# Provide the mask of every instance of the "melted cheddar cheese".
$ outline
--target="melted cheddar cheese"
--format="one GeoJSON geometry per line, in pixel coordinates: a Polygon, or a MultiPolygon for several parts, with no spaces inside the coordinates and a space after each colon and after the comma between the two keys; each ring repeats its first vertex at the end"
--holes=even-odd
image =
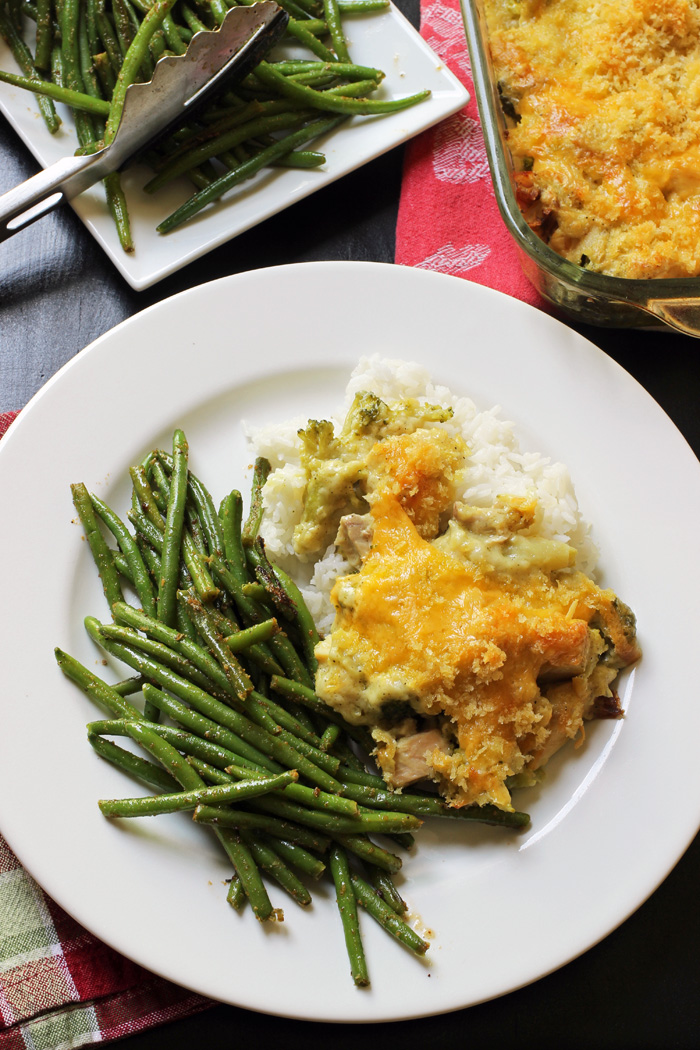
{"type": "Polygon", "coordinates": [[[372,503],[373,544],[358,573],[338,580],[333,595],[337,615],[331,636],[318,646],[317,692],[350,722],[378,725],[378,758],[390,780],[397,734],[382,726],[382,711],[395,700],[409,703],[413,713],[442,721],[447,732],[426,757],[428,768],[443,792],[455,805],[493,803],[508,809],[511,797],[506,782],[512,776],[537,769],[557,746],[580,734],[595,697],[606,692],[617,668],[592,676],[605,645],[600,632],[589,626],[597,615],[608,616],[614,601],[612,592],[601,590],[581,572],[557,577],[535,566],[510,572],[484,571],[484,565],[463,559],[457,549],[422,539],[397,496],[386,491],[372,503]],[[561,695],[550,698],[539,680],[544,673],[571,673],[578,670],[578,681],[552,686],[561,695]]]}
{"type": "Polygon", "coordinates": [[[514,160],[517,195],[527,222],[563,257],[597,272],[628,278],[680,278],[700,275],[700,2],[692,0],[484,0],[494,69],[510,120],[507,141],[514,160]]]}
{"type": "Polygon", "coordinates": [[[609,701],[605,714],[620,713],[610,687],[620,668],[637,658],[633,618],[610,590],[603,590],[575,567],[576,549],[542,534],[541,513],[533,497],[499,496],[487,508],[454,501],[468,455],[464,441],[446,429],[428,425],[414,412],[400,424],[376,404],[364,401],[362,426],[341,441],[324,434],[325,455],[318,456],[317,426],[310,435],[315,455],[308,460],[310,498],[304,536],[313,534],[318,520],[337,529],[336,543],[357,571],[338,577],[331,594],[336,613],[331,633],[317,645],[316,693],[352,724],[369,726],[376,745],[375,756],[388,782],[395,788],[430,777],[453,806],[491,804],[511,809],[510,789],[515,780],[530,784],[551,755],[568,740],[582,738],[584,720],[598,714],[601,697],[609,701]],[[354,482],[348,488],[348,464],[354,482]]]}

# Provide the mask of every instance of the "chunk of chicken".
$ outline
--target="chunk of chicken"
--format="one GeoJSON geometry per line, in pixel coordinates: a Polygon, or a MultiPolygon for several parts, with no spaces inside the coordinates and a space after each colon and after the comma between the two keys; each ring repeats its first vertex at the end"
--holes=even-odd
{"type": "Polygon", "coordinates": [[[370,514],[348,514],[341,518],[335,541],[335,546],[353,568],[359,568],[371,546],[372,534],[372,518],[370,514]]]}
{"type": "Polygon", "coordinates": [[[397,741],[391,783],[396,788],[401,788],[420,780],[430,777],[432,772],[427,760],[436,748],[441,750],[445,750],[445,741],[441,732],[436,728],[401,738],[397,741]]]}

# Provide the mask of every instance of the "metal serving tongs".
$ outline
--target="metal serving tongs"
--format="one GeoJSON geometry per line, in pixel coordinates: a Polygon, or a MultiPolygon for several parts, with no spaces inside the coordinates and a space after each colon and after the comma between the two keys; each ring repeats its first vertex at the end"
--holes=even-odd
{"type": "Polygon", "coordinates": [[[152,79],[146,83],[134,83],[128,87],[119,126],[111,144],[90,155],[65,157],[0,197],[0,240],[4,240],[118,169],[149,143],[180,121],[226,80],[240,80],[259,62],[267,51],[283,35],[289,16],[272,0],[262,0],[250,6],[232,7],[217,30],[199,32],[194,35],[185,53],[180,56],[166,56],[157,61],[152,79]]]}

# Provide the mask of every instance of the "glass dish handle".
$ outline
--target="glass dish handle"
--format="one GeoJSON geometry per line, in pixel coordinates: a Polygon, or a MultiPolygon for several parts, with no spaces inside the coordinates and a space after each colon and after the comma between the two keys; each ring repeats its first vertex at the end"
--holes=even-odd
{"type": "Polygon", "coordinates": [[[643,309],[654,316],[661,319],[669,326],[682,333],[700,339],[700,301],[692,299],[679,298],[677,299],[650,299],[643,305],[643,309]]]}

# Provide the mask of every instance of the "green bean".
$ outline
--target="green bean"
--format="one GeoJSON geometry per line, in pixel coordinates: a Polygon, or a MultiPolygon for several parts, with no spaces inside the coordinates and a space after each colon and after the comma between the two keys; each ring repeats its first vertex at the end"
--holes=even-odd
{"type": "MultiPolygon", "coordinates": [[[[86,8],[82,7],[80,12],[79,29],[79,52],[80,74],[85,92],[92,97],[103,101],[101,88],[92,57],[92,51],[88,35],[88,18],[86,8]]],[[[95,128],[101,128],[96,132],[97,140],[101,138],[103,131],[101,124],[95,124],[95,128]]]]}
{"type": "MultiPolygon", "coordinates": [[[[149,678],[159,682],[193,707],[197,713],[239,736],[241,740],[251,745],[263,757],[269,754],[272,758],[288,768],[295,768],[304,776],[322,789],[334,793],[339,787],[338,782],[287,742],[258,727],[237,711],[229,707],[205,691],[146,656],[141,655],[120,644],[108,643],[108,651],[139,669],[149,678]]],[[[147,685],[144,689],[144,695],[149,697],[150,691],[147,685]]],[[[95,630],[94,623],[90,622],[88,629],[95,630]]],[[[163,702],[158,697],[157,705],[163,702]]],[[[87,625],[91,618],[86,618],[87,625]]]]}
{"type": "Polygon", "coordinates": [[[181,602],[197,630],[202,637],[224,673],[238,699],[244,701],[253,688],[250,678],[224,641],[223,637],[218,631],[212,621],[206,609],[192,592],[177,591],[177,600],[181,602]]]}
{"type": "Polygon", "coordinates": [[[103,585],[103,589],[109,605],[110,609],[115,602],[124,600],[110,550],[99,528],[88,490],[82,482],[71,485],[73,502],[79,516],[103,585]]]}
{"type": "Polygon", "coordinates": [[[279,884],[300,906],[307,906],[311,904],[311,895],[308,890],[299,879],[288,867],[281,857],[270,847],[249,832],[241,832],[241,839],[247,846],[257,865],[279,884]]]}
{"type": "Polygon", "coordinates": [[[156,227],[161,234],[170,232],[235,186],[253,176],[264,167],[298,146],[326,133],[336,126],[339,120],[317,120],[281,139],[273,146],[268,147],[256,156],[238,167],[227,172],[205,189],[195,194],[156,227]]]}
{"type": "Polygon", "coordinates": [[[179,578],[180,553],[184,525],[185,503],[187,493],[188,447],[184,433],[178,429],[173,435],[173,456],[174,462],[171,489],[168,501],[164,538],[161,560],[161,577],[159,581],[157,605],[159,619],[169,626],[173,626],[176,621],[176,607],[179,578]]]}
{"type": "Polygon", "coordinates": [[[188,491],[194,503],[198,510],[206,538],[209,554],[216,553],[223,557],[224,551],[224,537],[222,528],[210,494],[199,478],[190,472],[188,479],[188,491]]]}
{"type": "MultiPolygon", "coordinates": [[[[243,586],[238,575],[230,572],[218,556],[212,556],[209,563],[214,578],[231,598],[240,612],[242,618],[247,625],[261,622],[268,618],[267,609],[249,598],[243,593],[243,586]]],[[[308,687],[311,683],[311,677],[294,647],[284,633],[280,632],[272,637],[268,642],[274,658],[280,663],[291,680],[296,680],[308,687]]]]}
{"type": "Polygon", "coordinates": [[[184,38],[184,30],[176,25],[170,12],[163,21],[163,31],[167,41],[168,47],[174,54],[179,55],[184,54],[187,49],[187,43],[184,38]]]}
{"type": "MultiPolygon", "coordinates": [[[[301,784],[296,783],[288,786],[281,794],[292,803],[311,809],[352,818],[359,817],[359,809],[356,803],[343,797],[301,784]]],[[[226,772],[234,775],[235,779],[242,779],[252,775],[248,770],[239,768],[235,764],[226,768],[226,772]]]]}
{"type": "MultiPolygon", "coordinates": [[[[148,519],[151,524],[147,525],[137,513],[131,513],[129,517],[142,534],[149,539],[157,550],[160,541],[161,551],[164,540],[158,541],[153,530],[165,532],[165,523],[159,508],[166,514],[170,491],[170,482],[159,461],[154,459],[152,465],[153,474],[158,486],[156,490],[150,489],[151,500],[148,504],[148,519]],[[153,507],[158,511],[159,522],[153,512],[153,507]]],[[[179,567],[180,582],[188,582],[182,578],[185,568],[198,594],[203,601],[211,601],[218,597],[219,593],[206,566],[206,561],[197,547],[189,531],[183,527],[182,538],[182,555],[185,565],[179,567]]],[[[139,490],[145,494],[143,486],[139,490]]]]}
{"type": "MultiPolygon", "coordinates": [[[[188,487],[188,497],[191,501],[201,523],[206,539],[207,553],[223,556],[224,552],[224,539],[223,530],[210,493],[202,482],[196,475],[189,471],[187,483],[188,487]]],[[[157,458],[170,475],[173,469],[173,457],[162,450],[157,450],[157,458]]]]}
{"type": "MultiPolygon", "coordinates": [[[[63,0],[60,20],[61,44],[63,55],[65,83],[68,88],[77,91],[85,91],[80,65],[79,31],[80,23],[80,7],[79,0],[63,0]]],[[[94,128],[90,116],[80,109],[75,114],[76,132],[80,146],[84,147],[95,143],[96,139],[94,128]]]]}
{"type": "Polygon", "coordinates": [[[142,720],[143,716],[139,710],[99,677],[85,667],[76,659],[61,649],[57,647],[54,652],[59,667],[64,675],[76,683],[89,698],[101,708],[115,717],[138,720],[142,720]]]}
{"type": "Polygon", "coordinates": [[[259,535],[246,548],[247,560],[258,581],[262,584],[265,592],[265,598],[282,617],[293,624],[296,620],[296,609],[290,597],[281,585],[265,553],[264,541],[259,535]]]}
{"type": "Polygon", "coordinates": [[[193,542],[200,554],[207,556],[208,552],[200,518],[195,507],[188,499],[186,505],[186,511],[185,516],[186,526],[192,537],[193,542]]]}
{"type": "Polygon", "coordinates": [[[352,768],[343,766],[339,772],[339,776],[345,784],[353,784],[362,785],[377,789],[379,791],[386,790],[387,786],[385,781],[382,776],[368,772],[364,767],[360,768],[352,768]]]}
{"type": "Polygon", "coordinates": [[[49,71],[51,64],[51,53],[53,42],[52,0],[37,0],[36,35],[36,42],[34,62],[37,69],[43,71],[49,71]]]}
{"type": "Polygon", "coordinates": [[[54,85],[60,88],[65,87],[63,73],[63,62],[61,49],[59,44],[54,43],[51,53],[51,67],[50,71],[51,81],[54,85]]]}
{"type": "MultiPolygon", "coordinates": [[[[319,167],[325,164],[327,160],[326,155],[317,151],[303,150],[294,150],[283,156],[274,162],[272,166],[285,168],[308,169],[319,167]]],[[[235,167],[233,163],[230,167],[235,167]]]]}
{"type": "Polygon", "coordinates": [[[257,457],[254,464],[254,470],[251,488],[249,512],[246,521],[241,530],[241,544],[244,549],[252,546],[258,534],[263,512],[263,490],[271,469],[271,463],[264,457],[257,457]]]}
{"type": "MultiPolygon", "coordinates": [[[[149,42],[153,34],[161,25],[174,4],[175,0],[156,0],[147,12],[124,58],[111,100],[110,110],[105,131],[105,145],[113,141],[120,121],[127,89],[134,80],[147,52],[149,42]]],[[[177,458],[178,453],[174,448],[174,454],[177,458]]]]}
{"type": "Polygon", "coordinates": [[[167,45],[164,33],[162,29],[156,31],[151,39],[149,47],[154,64],[158,62],[164,55],[167,49],[167,45]]]}
{"type": "Polygon", "coordinates": [[[129,472],[132,483],[134,499],[138,504],[138,510],[145,515],[161,534],[165,527],[162,515],[156,503],[145,467],[142,464],[130,467],[129,472]]]}
{"type": "Polygon", "coordinates": [[[393,874],[397,873],[402,868],[402,862],[399,857],[373,842],[366,835],[350,834],[337,834],[332,837],[348,851],[353,853],[364,861],[393,874]]]}
{"type": "Polygon", "coordinates": [[[136,649],[204,690],[210,690],[213,696],[216,692],[215,684],[202,672],[184,656],[155,639],[142,635],[128,627],[119,625],[101,624],[99,628],[99,634],[103,641],[114,642],[136,649]]]}
{"type": "Polygon", "coordinates": [[[201,21],[196,14],[188,4],[180,3],[180,12],[188,26],[193,32],[203,31],[211,28],[201,21]]]}
{"type": "MultiPolygon", "coordinates": [[[[117,603],[114,608],[114,615],[117,622],[125,624],[137,631],[142,631],[149,637],[178,653],[198,669],[209,683],[217,686],[226,691],[231,692],[230,683],[220,666],[210,653],[195,641],[173,628],[168,627],[159,621],[124,603],[117,603]]],[[[206,684],[201,683],[203,688],[207,688],[206,684]]]]}
{"type": "Polygon", "coordinates": [[[247,578],[245,556],[242,545],[241,534],[243,499],[239,490],[232,490],[222,502],[219,509],[219,516],[222,526],[225,564],[229,571],[238,577],[241,583],[247,578]]]}
{"type": "Polygon", "coordinates": [[[396,845],[408,851],[414,847],[415,843],[415,839],[413,835],[409,833],[397,833],[389,836],[396,845]]]}
{"type": "Polygon", "coordinates": [[[351,61],[338,7],[337,0],[323,0],[323,13],[331,39],[333,47],[338,58],[342,62],[349,62],[351,61]]]}
{"type": "MultiPolygon", "coordinates": [[[[325,752],[306,740],[307,734],[304,729],[304,736],[299,736],[278,724],[264,704],[264,698],[254,692],[248,697],[245,710],[251,720],[273,738],[293,749],[298,755],[311,762],[316,770],[316,778],[306,776],[328,791],[341,793],[341,786],[334,776],[340,765],[338,758],[325,752]],[[320,771],[324,772],[325,782],[321,783],[320,771]]],[[[289,717],[285,716],[284,721],[289,721],[289,717]]]]}
{"type": "Polygon", "coordinates": [[[298,19],[291,17],[287,26],[287,32],[292,36],[301,44],[305,46],[313,53],[322,60],[327,61],[333,61],[336,57],[333,51],[326,46],[311,32],[307,29],[305,24],[306,20],[298,19]]]}
{"type": "MultiPolygon", "coordinates": [[[[217,833],[226,850],[256,917],[260,922],[264,921],[283,918],[282,914],[278,909],[273,909],[257,865],[248,847],[241,840],[239,836],[227,828],[217,828],[217,833]]],[[[229,887],[228,900],[232,892],[229,887]]]]}
{"type": "MultiPolygon", "coordinates": [[[[266,713],[265,724],[271,723],[284,728],[296,737],[315,748],[314,757],[318,760],[318,750],[322,750],[321,741],[317,734],[296,718],[293,713],[255,691],[248,699],[246,707],[249,712],[256,711],[266,713]]],[[[323,767],[334,773],[339,769],[340,763],[333,757],[332,764],[323,767]]]]}
{"type": "Polygon", "coordinates": [[[135,28],[132,22],[128,9],[122,0],[112,0],[112,16],[116,34],[123,55],[125,56],[135,36],[135,28]]]}
{"type": "MultiPolygon", "coordinates": [[[[229,773],[198,758],[192,755],[188,755],[187,759],[205,781],[212,784],[229,784],[240,778],[231,776],[229,773]]],[[[246,779],[243,775],[240,779],[246,779]]]]}
{"type": "Polygon", "coordinates": [[[292,18],[305,21],[307,17],[305,10],[298,4],[297,0],[284,0],[280,5],[292,18]]]}
{"type": "Polygon", "coordinates": [[[351,975],[356,986],[366,986],[370,983],[358,920],[357,901],[351,880],[350,870],[346,853],[338,846],[334,844],[329,853],[329,865],[335,887],[337,904],[341,920],[348,957],[351,967],[351,975]]]}
{"type": "Polygon", "coordinates": [[[192,734],[201,737],[203,741],[219,745],[235,755],[237,761],[242,759],[270,772],[281,772],[283,767],[273,759],[243,739],[231,730],[200,714],[163,691],[148,685],[143,687],[150,700],[162,711],[192,734]]]}
{"type": "Polygon", "coordinates": [[[356,874],[351,874],[351,881],[357,900],[380,925],[406,947],[417,955],[424,955],[430,946],[428,942],[415,933],[381,898],[366,881],[356,874]]]}
{"type": "Polygon", "coordinates": [[[151,797],[99,800],[98,804],[101,811],[107,817],[129,818],[143,816],[149,816],[195,809],[198,804],[203,803],[214,805],[250,799],[282,787],[295,779],[296,775],[292,770],[269,778],[220,784],[211,787],[205,786],[185,791],[165,793],[151,797]]]}
{"type": "MultiPolygon", "coordinates": [[[[0,34],[4,38],[23,74],[32,80],[36,79],[39,83],[44,83],[34,65],[33,57],[29,49],[10,19],[6,17],[4,10],[0,6],[0,34]]],[[[37,101],[41,114],[50,133],[55,134],[62,123],[57,114],[50,98],[43,94],[38,96],[37,101]]]]}
{"type": "Polygon", "coordinates": [[[420,821],[411,815],[396,813],[361,811],[357,817],[347,817],[337,814],[307,809],[283,797],[258,799],[255,807],[280,818],[307,825],[334,835],[384,833],[395,831],[412,830],[420,826],[420,821]]]}
{"type": "MultiPolygon", "coordinates": [[[[231,640],[248,631],[252,632],[246,636],[246,641],[255,636],[254,632],[259,628],[265,635],[270,628],[270,620],[263,619],[247,628],[239,628],[233,617],[230,608],[225,615],[213,605],[209,605],[208,608],[210,616],[217,626],[225,641],[231,648],[233,652],[240,651],[240,647],[236,644],[231,644],[231,640]]],[[[276,660],[272,657],[266,644],[261,642],[246,645],[246,654],[261,670],[270,675],[281,672],[282,668],[276,660]]],[[[269,641],[279,632],[275,631],[270,633],[269,641]]]]}
{"type": "Polygon", "coordinates": [[[82,92],[72,90],[49,81],[38,78],[0,71],[0,81],[16,86],[65,104],[75,109],[92,113],[98,116],[105,117],[109,110],[109,103],[82,92]]]}
{"type": "MultiPolygon", "coordinates": [[[[242,772],[240,779],[244,779],[251,769],[264,775],[269,775],[270,771],[214,741],[172,726],[161,723],[150,727],[178,750],[195,759],[194,768],[201,772],[196,762],[201,762],[209,766],[216,767],[223,775],[223,779],[216,782],[229,782],[232,778],[222,770],[235,763],[242,772]]],[[[125,719],[117,720],[113,719],[93,722],[88,725],[88,731],[96,735],[127,735],[122,723],[125,719]]]]}
{"type": "MultiPolygon", "coordinates": [[[[116,78],[109,60],[107,53],[104,51],[93,54],[93,65],[104,96],[109,97],[113,90],[116,78]]],[[[109,109],[109,102],[103,103],[107,108],[105,113],[100,115],[107,117],[109,109]]]]}
{"type": "Polygon", "coordinates": [[[509,812],[490,805],[480,806],[450,807],[439,797],[427,795],[418,795],[407,792],[399,793],[388,789],[385,784],[382,789],[350,783],[345,783],[345,794],[364,806],[381,808],[386,807],[423,817],[437,817],[451,819],[459,819],[515,828],[524,827],[530,822],[527,814],[516,811],[509,812]]]}
{"type": "Polygon", "coordinates": [[[321,853],[325,852],[330,847],[330,839],[310,828],[277,818],[264,813],[237,809],[233,807],[223,808],[200,806],[194,811],[193,818],[196,823],[209,824],[220,827],[261,830],[277,838],[292,842],[310,850],[321,853]]]}
{"type": "Polygon", "coordinates": [[[235,873],[228,883],[227,901],[234,909],[239,910],[244,904],[246,900],[246,895],[240,877],[235,873]]]}
{"type": "Polygon", "coordinates": [[[96,14],[100,0],[86,0],[84,5],[85,17],[85,26],[89,52],[93,57],[101,51],[102,45],[97,26],[96,14]]]}
{"type": "Polygon", "coordinates": [[[232,652],[236,653],[247,649],[253,645],[268,641],[279,631],[279,625],[274,617],[224,637],[223,641],[232,652]]]}
{"type": "Polygon", "coordinates": [[[335,87],[330,88],[325,91],[325,96],[334,95],[341,96],[346,99],[351,99],[356,98],[361,99],[377,90],[379,85],[375,79],[367,79],[365,80],[358,80],[335,87]]]}
{"type": "Polygon", "coordinates": [[[399,99],[381,100],[357,99],[333,95],[329,92],[321,92],[309,87],[292,82],[282,74],[278,73],[273,64],[263,61],[256,67],[256,75],[269,87],[276,90],[284,96],[318,110],[327,111],[345,115],[353,114],[362,115],[397,112],[414,105],[429,97],[431,91],[425,90],[399,99]]]}
{"type": "Polygon", "coordinates": [[[112,685],[111,688],[122,696],[131,695],[141,691],[145,680],[141,675],[135,675],[112,685]]]}
{"type": "Polygon", "coordinates": [[[323,750],[330,751],[336,743],[341,732],[340,726],[334,724],[330,724],[325,729],[321,738],[321,747],[323,750]]]}
{"type": "Polygon", "coordinates": [[[150,180],[143,186],[146,192],[153,193],[172,180],[185,173],[192,167],[238,144],[253,138],[259,133],[297,128],[309,119],[310,111],[288,109],[280,113],[259,117],[237,126],[171,160],[150,180]]]}
{"type": "Polygon", "coordinates": [[[123,725],[126,735],[138,743],[155,758],[175,779],[186,791],[197,789],[203,786],[202,780],[175,748],[156,732],[155,728],[142,721],[124,721],[123,725]]]}
{"type": "Polygon", "coordinates": [[[390,875],[382,869],[372,866],[370,875],[371,881],[374,888],[388,906],[398,915],[404,915],[407,910],[407,905],[398,892],[390,875]]]}
{"type": "Polygon", "coordinates": [[[109,210],[116,227],[122,249],[131,254],[134,250],[134,245],[129,218],[127,202],[122,186],[120,172],[112,172],[104,178],[103,183],[109,210]]]}
{"type": "Polygon", "coordinates": [[[274,839],[263,837],[262,839],[268,846],[282,857],[287,863],[306,875],[315,879],[319,879],[326,869],[325,863],[318,857],[297,844],[278,838],[274,839]]]}
{"type": "Polygon", "coordinates": [[[292,606],[294,622],[297,628],[310,673],[314,676],[317,669],[317,661],[315,655],[315,646],[321,640],[313,619],[301,592],[292,579],[277,565],[273,571],[280,585],[292,606]]]}
{"type": "Polygon", "coordinates": [[[102,736],[88,732],[88,739],[95,752],[124,772],[160,792],[171,792],[177,790],[178,785],[176,780],[161,767],[122,748],[102,736]]]}
{"type": "Polygon", "coordinates": [[[122,53],[110,19],[105,10],[103,0],[99,0],[94,11],[95,25],[101,42],[108,59],[112,74],[113,85],[112,94],[123,62],[122,53]]]}
{"type": "Polygon", "coordinates": [[[389,0],[336,0],[341,14],[354,13],[364,13],[376,11],[385,10],[390,6],[389,0]]]}
{"type": "Polygon", "coordinates": [[[145,613],[150,616],[156,616],[156,599],[153,585],[136,542],[129,531],[112,509],[94,494],[89,494],[95,511],[107,527],[117,541],[122,552],[127,561],[133,582],[145,613]]]}

